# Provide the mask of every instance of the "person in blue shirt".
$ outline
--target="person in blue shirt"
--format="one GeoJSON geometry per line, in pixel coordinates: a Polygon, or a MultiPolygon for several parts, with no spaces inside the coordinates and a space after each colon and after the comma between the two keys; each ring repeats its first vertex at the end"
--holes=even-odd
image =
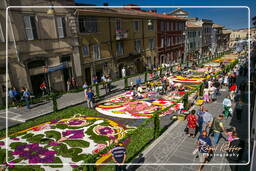
{"type": "Polygon", "coordinates": [[[8,94],[10,98],[12,103],[14,104],[15,102],[15,98],[14,94],[13,89],[9,89],[8,94]]]}
{"type": "Polygon", "coordinates": [[[30,109],[30,95],[31,95],[27,88],[22,89],[24,90],[23,95],[23,99],[25,100],[26,104],[26,108],[29,109],[30,109]]]}
{"type": "Polygon", "coordinates": [[[141,84],[141,78],[140,77],[136,79],[136,84],[137,86],[141,84]]]}
{"type": "Polygon", "coordinates": [[[93,108],[94,106],[93,102],[94,94],[91,89],[90,87],[86,93],[87,98],[87,102],[88,108],[93,108]]]}
{"type": "Polygon", "coordinates": [[[202,165],[200,165],[199,170],[203,170],[202,169],[204,165],[204,163],[210,162],[209,161],[209,157],[211,150],[212,145],[211,140],[207,135],[207,131],[203,130],[205,131],[202,131],[202,133],[199,137],[197,142],[198,152],[200,163],[202,163],[202,165]]]}

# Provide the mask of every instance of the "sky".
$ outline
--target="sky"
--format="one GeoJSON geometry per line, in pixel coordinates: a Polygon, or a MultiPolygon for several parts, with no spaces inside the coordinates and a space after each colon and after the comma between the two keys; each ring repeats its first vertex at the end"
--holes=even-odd
{"type": "MultiPolygon", "coordinates": [[[[76,0],[77,3],[95,4],[98,6],[102,6],[105,1],[111,6],[120,6],[130,4],[135,4],[141,6],[247,6],[250,8],[251,18],[256,15],[256,0],[76,0]]],[[[224,25],[226,28],[233,29],[248,28],[248,8],[182,8],[189,12],[189,17],[195,17],[213,20],[216,24],[224,25]]],[[[168,13],[176,8],[156,8],[159,13],[167,12],[168,13]]]]}

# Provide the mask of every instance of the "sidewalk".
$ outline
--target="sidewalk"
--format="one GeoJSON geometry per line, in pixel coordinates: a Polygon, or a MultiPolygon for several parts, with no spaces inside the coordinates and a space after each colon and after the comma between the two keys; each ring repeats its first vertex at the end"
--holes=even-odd
{"type": "MultiPolygon", "coordinates": [[[[185,163],[199,163],[199,159],[195,157],[192,153],[194,151],[195,147],[196,138],[192,138],[187,136],[184,132],[184,128],[186,127],[186,121],[176,121],[173,125],[169,127],[163,135],[162,135],[150,145],[147,149],[143,151],[141,156],[134,160],[133,163],[144,164],[158,163],[158,165],[154,165],[128,166],[128,170],[146,171],[161,170],[176,171],[180,170],[185,171],[194,171],[198,169],[198,166],[194,165],[189,165],[185,163]],[[172,164],[178,163],[180,165],[163,165],[168,163],[172,164]]],[[[228,128],[232,126],[236,126],[239,136],[242,139],[248,141],[248,127],[247,123],[248,117],[247,110],[248,106],[245,104],[242,119],[243,123],[238,123],[236,119],[236,115],[234,113],[232,118],[225,119],[224,124],[225,128],[228,128]]],[[[228,95],[228,89],[223,87],[221,90],[221,94],[218,98],[216,102],[204,105],[214,117],[222,113],[223,109],[222,102],[226,95],[228,95]]],[[[203,168],[203,170],[218,171],[229,171],[230,167],[227,165],[214,165],[212,166],[208,165],[203,168]]],[[[214,156],[210,163],[210,164],[219,163],[228,163],[225,157],[214,156]]],[[[224,139],[220,139],[219,144],[223,144],[225,143],[224,139]]],[[[242,78],[238,79],[238,83],[242,81],[246,78],[242,78]]],[[[217,151],[216,154],[225,153],[217,151]]],[[[194,109],[199,109],[196,105],[194,109]]],[[[232,109],[235,105],[233,102],[232,109]]]]}

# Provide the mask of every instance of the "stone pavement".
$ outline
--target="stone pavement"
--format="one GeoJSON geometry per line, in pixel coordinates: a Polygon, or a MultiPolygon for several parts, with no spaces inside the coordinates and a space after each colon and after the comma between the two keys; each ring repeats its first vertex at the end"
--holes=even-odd
{"type": "MultiPolygon", "coordinates": [[[[128,166],[128,170],[149,171],[153,170],[170,171],[179,171],[177,170],[186,171],[193,171],[198,169],[198,166],[187,163],[199,163],[199,159],[194,155],[192,153],[195,148],[196,138],[192,138],[187,136],[184,132],[184,128],[186,127],[186,121],[176,121],[173,125],[169,127],[163,135],[162,135],[156,140],[138,157],[132,163],[144,164],[157,163],[157,165],[151,165],[131,166],[133,165],[128,166]],[[165,165],[167,164],[174,164],[176,163],[180,165],[165,165]]],[[[248,142],[248,114],[247,110],[248,106],[244,104],[244,109],[242,119],[242,123],[238,123],[236,120],[236,114],[231,120],[231,117],[225,120],[224,124],[225,128],[228,128],[235,125],[238,130],[239,137],[244,140],[248,142]]],[[[222,102],[225,96],[229,94],[227,88],[221,89],[221,94],[218,98],[216,102],[205,104],[209,111],[214,117],[223,112],[222,102]]],[[[230,167],[227,165],[206,165],[203,170],[218,171],[229,171],[230,167]]],[[[218,156],[214,156],[209,164],[224,163],[228,163],[225,157],[218,156]]],[[[225,144],[224,139],[220,139],[219,145],[225,144]]],[[[226,154],[218,150],[218,151],[214,154],[226,154]]],[[[234,109],[235,104],[231,105],[234,109]]],[[[247,158],[243,156],[244,160],[247,158]]],[[[244,80],[243,78],[238,80],[244,80]]],[[[197,107],[194,108],[197,109],[197,107]]]]}

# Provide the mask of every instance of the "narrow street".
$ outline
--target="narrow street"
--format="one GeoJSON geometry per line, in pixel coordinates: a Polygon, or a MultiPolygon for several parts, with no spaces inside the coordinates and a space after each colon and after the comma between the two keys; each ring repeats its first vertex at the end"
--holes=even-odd
{"type": "MultiPolygon", "coordinates": [[[[198,169],[198,166],[190,164],[193,163],[199,163],[199,158],[192,154],[194,150],[197,137],[193,139],[194,138],[189,137],[184,133],[184,129],[186,126],[186,121],[180,121],[178,120],[171,126],[161,136],[142,152],[142,154],[134,160],[134,164],[136,163],[143,164],[147,164],[149,165],[134,166],[128,166],[128,170],[148,171],[159,170],[174,171],[178,170],[185,171],[193,171],[198,169]],[[150,165],[152,163],[158,164],[156,165],[150,165]],[[175,165],[176,162],[179,165],[175,165]]],[[[248,142],[248,105],[246,104],[243,107],[242,122],[238,122],[236,118],[236,114],[237,113],[233,112],[233,117],[224,120],[224,127],[227,128],[234,126],[237,128],[238,134],[241,140],[248,142]]],[[[223,112],[223,107],[222,103],[224,98],[228,95],[228,90],[225,86],[220,90],[221,94],[215,102],[204,105],[213,116],[214,118],[223,112]]],[[[218,165],[221,164],[228,164],[228,162],[224,156],[214,156],[209,163],[210,165],[205,166],[203,170],[218,171],[229,171],[230,167],[227,165],[218,165]]],[[[248,79],[245,77],[240,77],[237,81],[238,85],[243,81],[248,79]]],[[[245,152],[242,157],[244,161],[247,161],[247,157],[248,153],[245,152]]],[[[226,144],[225,140],[223,138],[219,140],[219,144],[226,144]]],[[[215,151],[216,154],[225,154],[226,152],[215,151]]],[[[240,169],[241,170],[248,169],[248,167],[241,166],[240,169]]],[[[235,104],[233,101],[232,107],[234,112],[235,104]]],[[[198,110],[198,105],[193,108],[198,110]]],[[[247,102],[245,97],[244,99],[245,103],[247,102]]],[[[244,145],[248,147],[248,144],[244,145]]],[[[213,140],[213,136],[211,139],[213,140]]]]}

